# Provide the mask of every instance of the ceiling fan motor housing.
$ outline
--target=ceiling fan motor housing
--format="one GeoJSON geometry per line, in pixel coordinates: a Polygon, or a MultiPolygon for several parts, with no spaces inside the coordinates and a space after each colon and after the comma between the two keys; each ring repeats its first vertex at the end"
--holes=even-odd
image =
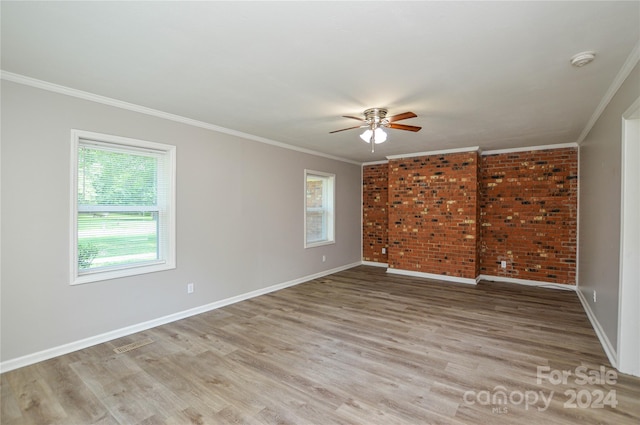
{"type": "Polygon", "coordinates": [[[365,119],[369,124],[381,124],[385,118],[388,111],[386,108],[370,108],[364,111],[365,119]]]}

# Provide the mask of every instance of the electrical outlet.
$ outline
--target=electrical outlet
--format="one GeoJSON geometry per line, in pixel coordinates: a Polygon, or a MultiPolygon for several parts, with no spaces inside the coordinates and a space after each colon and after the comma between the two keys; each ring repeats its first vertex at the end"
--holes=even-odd
{"type": "Polygon", "coordinates": [[[187,293],[190,294],[194,292],[194,283],[188,283],[187,286],[187,293]]]}
{"type": "Polygon", "coordinates": [[[503,260],[501,262],[501,268],[506,269],[507,265],[507,261],[503,260]]]}
{"type": "Polygon", "coordinates": [[[595,289],[593,292],[593,301],[594,303],[597,302],[597,294],[595,289]]]}
{"type": "Polygon", "coordinates": [[[386,254],[386,249],[387,248],[383,247],[381,252],[383,253],[381,254],[386,254]]]}
{"type": "Polygon", "coordinates": [[[322,257],[322,262],[325,262],[326,261],[326,257],[324,254],[322,257]]]}

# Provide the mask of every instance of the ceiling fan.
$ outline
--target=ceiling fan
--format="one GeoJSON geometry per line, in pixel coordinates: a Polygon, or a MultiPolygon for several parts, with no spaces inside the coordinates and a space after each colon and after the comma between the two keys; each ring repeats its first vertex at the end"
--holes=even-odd
{"type": "Polygon", "coordinates": [[[357,128],[367,128],[367,130],[359,136],[366,142],[371,144],[371,152],[373,153],[375,148],[375,144],[383,143],[388,138],[382,128],[387,128],[411,131],[415,132],[419,131],[421,127],[395,123],[401,120],[417,117],[415,113],[411,112],[407,112],[387,117],[388,110],[385,108],[370,108],[364,111],[364,118],[352,116],[343,116],[343,117],[357,120],[362,122],[361,125],[333,131],[329,133],[334,133],[357,128]]]}

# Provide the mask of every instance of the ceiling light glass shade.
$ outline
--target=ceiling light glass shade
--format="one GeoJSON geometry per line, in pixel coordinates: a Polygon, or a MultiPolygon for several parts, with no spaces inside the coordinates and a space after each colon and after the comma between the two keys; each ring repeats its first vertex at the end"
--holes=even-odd
{"type": "Polygon", "coordinates": [[[360,137],[364,142],[369,143],[370,143],[371,136],[372,134],[372,130],[368,129],[361,134],[360,137]]]}
{"type": "MultiPolygon", "coordinates": [[[[379,144],[385,142],[387,139],[387,134],[381,129],[383,128],[376,128],[375,131],[375,138],[374,140],[375,144],[379,144]]],[[[371,129],[368,129],[360,135],[361,139],[367,143],[370,143],[371,139],[371,137],[373,133],[371,129]]]]}
{"type": "Polygon", "coordinates": [[[387,134],[381,129],[383,128],[377,128],[375,131],[375,143],[378,144],[385,142],[387,139],[387,134]]]}

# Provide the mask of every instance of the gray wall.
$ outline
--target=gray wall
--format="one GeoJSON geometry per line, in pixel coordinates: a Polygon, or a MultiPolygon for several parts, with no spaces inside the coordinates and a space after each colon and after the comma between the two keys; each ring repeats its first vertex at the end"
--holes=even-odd
{"type": "Polygon", "coordinates": [[[580,146],[579,209],[579,267],[578,272],[579,288],[614,349],[617,349],[618,320],[619,268],[621,196],[621,161],[622,115],[640,95],[640,67],[636,65],[580,146]],[[593,302],[593,290],[597,291],[597,303],[593,302]]]}
{"type": "Polygon", "coordinates": [[[1,332],[2,336],[1,360],[6,361],[221,300],[361,261],[361,166],[278,147],[2,80],[1,180],[2,208],[1,332]],[[70,201],[70,132],[72,128],[177,145],[177,266],[174,270],[75,286],[69,285],[70,201]],[[336,244],[308,249],[303,248],[304,168],[336,173],[336,244]],[[195,282],[195,294],[186,295],[187,282],[195,282]]]}

